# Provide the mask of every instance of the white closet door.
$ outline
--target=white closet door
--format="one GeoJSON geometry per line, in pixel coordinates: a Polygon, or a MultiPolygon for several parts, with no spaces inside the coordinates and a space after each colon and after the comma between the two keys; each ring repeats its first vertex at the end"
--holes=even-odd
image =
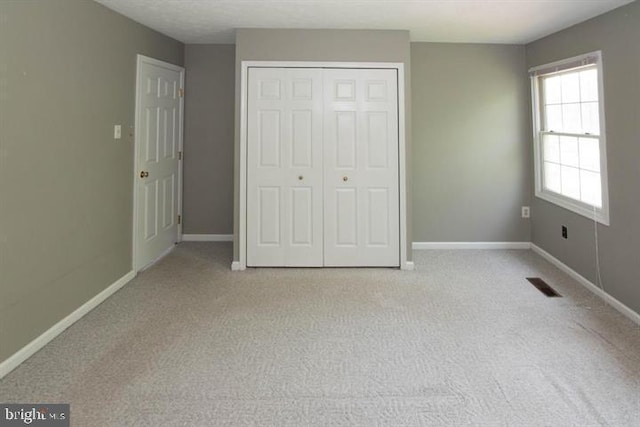
{"type": "Polygon", "coordinates": [[[322,205],[322,70],[316,69],[250,68],[248,78],[247,223],[247,266],[323,266],[322,205]]]}
{"type": "Polygon", "coordinates": [[[397,75],[395,70],[331,69],[323,72],[324,113],[324,265],[329,266],[399,266],[399,211],[397,75]]]}

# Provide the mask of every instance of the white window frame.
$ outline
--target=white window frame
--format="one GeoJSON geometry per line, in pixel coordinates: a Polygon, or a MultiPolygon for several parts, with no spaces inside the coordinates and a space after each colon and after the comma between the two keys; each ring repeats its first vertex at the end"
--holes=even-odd
{"type": "Polygon", "coordinates": [[[601,51],[597,51],[534,67],[529,69],[531,80],[534,150],[535,192],[535,196],[605,225],[610,225],[609,215],[608,179],[606,153],[606,139],[603,82],[603,72],[601,51]],[[559,72],[572,68],[573,64],[587,63],[587,61],[595,62],[598,76],[598,101],[600,132],[599,138],[600,144],[600,173],[602,197],[602,207],[597,207],[562,195],[545,189],[543,183],[544,176],[541,156],[542,152],[541,143],[542,121],[539,78],[552,73],[554,68],[559,72]]]}

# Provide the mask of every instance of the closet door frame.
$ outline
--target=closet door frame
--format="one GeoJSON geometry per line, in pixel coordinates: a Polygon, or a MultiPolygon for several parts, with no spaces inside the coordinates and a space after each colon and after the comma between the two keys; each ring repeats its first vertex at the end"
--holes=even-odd
{"type": "Polygon", "coordinates": [[[239,249],[239,259],[232,262],[231,269],[235,271],[245,270],[247,265],[247,151],[248,89],[248,70],[252,67],[285,68],[302,68],[391,69],[397,71],[398,83],[398,137],[399,175],[400,245],[400,269],[405,270],[413,270],[413,262],[407,260],[407,240],[406,171],[406,142],[405,119],[405,75],[403,63],[376,62],[316,62],[294,61],[241,61],[240,108],[240,117],[239,188],[239,199],[238,234],[236,243],[239,249]]]}

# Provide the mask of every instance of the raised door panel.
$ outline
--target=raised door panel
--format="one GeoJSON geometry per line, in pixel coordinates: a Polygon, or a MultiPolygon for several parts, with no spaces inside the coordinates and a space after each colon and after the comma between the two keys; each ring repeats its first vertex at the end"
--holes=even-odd
{"type": "Polygon", "coordinates": [[[145,108],[143,130],[144,128],[144,134],[142,139],[143,145],[142,149],[144,154],[142,159],[145,165],[145,166],[153,162],[157,162],[158,158],[159,134],[159,123],[160,109],[156,106],[149,106],[145,108]]]}
{"type": "Polygon", "coordinates": [[[309,247],[314,245],[313,220],[314,215],[313,208],[313,187],[293,187],[291,190],[291,219],[290,246],[309,247]]]}
{"type": "Polygon", "coordinates": [[[367,188],[367,203],[368,223],[365,243],[369,247],[385,247],[389,246],[391,233],[389,219],[390,214],[389,193],[388,188],[367,188]]]}
{"type": "Polygon", "coordinates": [[[386,111],[374,111],[365,113],[366,136],[365,134],[366,142],[365,148],[366,152],[366,164],[367,168],[372,169],[380,168],[381,169],[387,169],[389,165],[389,151],[388,147],[389,143],[388,114],[386,111]]]}
{"type": "Polygon", "coordinates": [[[334,116],[335,126],[333,135],[335,135],[335,147],[332,151],[332,154],[335,153],[335,167],[338,169],[351,170],[355,169],[357,164],[356,155],[357,151],[356,146],[356,138],[357,134],[356,129],[356,111],[337,111],[334,116]]]}
{"type": "Polygon", "coordinates": [[[143,225],[142,229],[144,230],[143,235],[145,241],[149,241],[156,237],[158,233],[158,212],[157,207],[158,193],[157,182],[155,180],[144,184],[142,197],[144,206],[143,214],[142,215],[143,225]]]}
{"type": "Polygon", "coordinates": [[[177,111],[175,107],[169,106],[170,107],[163,108],[161,112],[162,118],[160,124],[160,132],[161,138],[160,142],[162,155],[162,159],[172,159],[176,156],[178,140],[177,111]]]}
{"type": "Polygon", "coordinates": [[[357,234],[358,226],[358,192],[356,188],[350,187],[345,188],[337,188],[335,194],[335,220],[336,224],[335,229],[335,244],[340,247],[345,247],[356,248],[358,243],[358,238],[357,234]]]}
{"type": "Polygon", "coordinates": [[[300,169],[313,167],[314,142],[313,133],[313,111],[309,110],[292,111],[292,130],[291,153],[291,167],[300,169]]]}
{"type": "Polygon", "coordinates": [[[282,205],[280,195],[281,187],[264,187],[262,186],[258,188],[258,208],[257,212],[258,218],[258,227],[257,231],[258,237],[258,246],[279,246],[281,242],[280,226],[282,217],[281,212],[282,205]]]}
{"type": "Polygon", "coordinates": [[[281,128],[281,112],[278,110],[259,110],[257,114],[258,126],[258,131],[256,135],[258,139],[257,143],[258,151],[258,168],[279,168],[281,165],[281,145],[282,141],[281,128]]]}
{"type": "Polygon", "coordinates": [[[175,184],[176,178],[173,174],[162,179],[162,188],[160,206],[162,209],[162,228],[165,230],[174,226],[177,218],[177,214],[175,210],[176,206],[176,186],[175,184]]]}

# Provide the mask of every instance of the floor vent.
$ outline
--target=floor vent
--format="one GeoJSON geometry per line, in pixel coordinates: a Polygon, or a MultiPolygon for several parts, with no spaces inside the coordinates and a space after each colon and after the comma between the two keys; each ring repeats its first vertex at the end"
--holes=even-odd
{"type": "Polygon", "coordinates": [[[528,278],[526,279],[532,284],[539,290],[548,297],[561,297],[561,295],[557,292],[549,285],[542,279],[537,277],[528,278]]]}

